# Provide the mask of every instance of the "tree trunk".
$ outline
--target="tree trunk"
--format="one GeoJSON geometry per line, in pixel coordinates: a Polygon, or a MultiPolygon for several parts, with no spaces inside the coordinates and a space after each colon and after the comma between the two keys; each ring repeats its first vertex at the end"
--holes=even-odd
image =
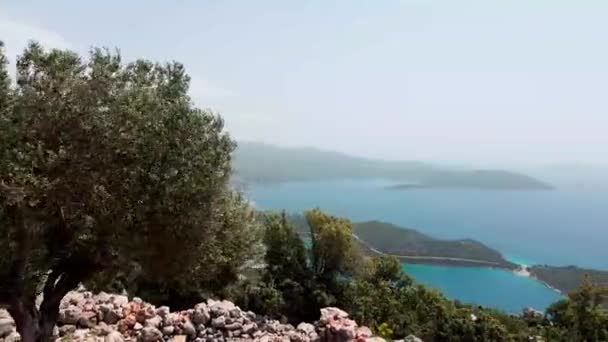
{"type": "Polygon", "coordinates": [[[39,334],[39,329],[37,317],[37,311],[34,306],[34,308],[26,308],[26,305],[22,301],[18,300],[10,306],[9,306],[8,310],[15,322],[18,333],[21,335],[21,342],[33,342],[37,341],[37,337],[39,334]]]}
{"type": "Polygon", "coordinates": [[[38,325],[35,319],[29,315],[26,316],[23,324],[17,324],[17,330],[21,336],[21,342],[37,342],[39,333],[38,329],[38,325]]]}
{"type": "Polygon", "coordinates": [[[53,336],[53,331],[57,321],[58,312],[58,308],[54,311],[45,310],[40,312],[40,316],[38,322],[38,330],[39,332],[37,340],[39,342],[44,342],[51,341],[53,336]]]}
{"type": "Polygon", "coordinates": [[[56,324],[58,313],[58,311],[53,311],[51,307],[47,307],[41,306],[41,310],[36,309],[35,306],[28,308],[22,303],[18,303],[10,307],[9,308],[9,312],[13,318],[16,324],[17,330],[21,337],[21,342],[48,342],[52,341],[53,335],[53,330],[56,324]]]}
{"type": "Polygon", "coordinates": [[[79,278],[76,275],[57,272],[51,272],[46,281],[43,293],[43,300],[39,309],[36,305],[34,300],[25,300],[22,298],[14,298],[7,309],[15,321],[18,331],[22,338],[22,342],[48,342],[52,340],[53,334],[53,330],[56,324],[59,313],[59,308],[61,300],[69,291],[77,286],[79,278]]]}

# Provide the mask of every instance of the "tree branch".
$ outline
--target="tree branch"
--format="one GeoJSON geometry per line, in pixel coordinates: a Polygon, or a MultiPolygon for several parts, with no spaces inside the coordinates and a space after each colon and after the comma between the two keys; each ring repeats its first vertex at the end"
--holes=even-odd
{"type": "Polygon", "coordinates": [[[57,269],[53,269],[47,278],[44,286],[43,293],[43,297],[44,299],[49,298],[51,297],[56,285],[57,279],[61,276],[61,272],[57,269]]]}
{"type": "Polygon", "coordinates": [[[52,287],[48,282],[45,286],[43,300],[40,307],[40,311],[46,313],[51,313],[57,311],[62,298],[71,290],[75,288],[78,284],[80,280],[77,280],[71,275],[67,273],[62,273],[58,281],[52,287]]]}
{"type": "Polygon", "coordinates": [[[55,266],[47,278],[43,291],[43,301],[40,308],[41,311],[53,310],[57,311],[61,300],[68,292],[74,289],[84,280],[97,270],[89,263],[85,262],[74,256],[64,260],[55,266]]]}

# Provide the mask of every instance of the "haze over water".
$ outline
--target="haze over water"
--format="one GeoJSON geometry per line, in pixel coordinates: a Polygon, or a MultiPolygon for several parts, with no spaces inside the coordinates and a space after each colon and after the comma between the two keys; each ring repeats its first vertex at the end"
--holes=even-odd
{"type": "MultiPolygon", "coordinates": [[[[527,264],[575,265],[595,268],[608,269],[608,231],[604,228],[608,227],[608,192],[564,190],[546,191],[514,191],[415,189],[400,191],[384,189],[391,183],[383,180],[357,181],[294,182],[278,184],[251,185],[248,191],[257,206],[263,209],[284,209],[290,212],[300,212],[317,206],[335,215],[345,216],[357,221],[376,219],[415,229],[434,237],[448,239],[473,238],[493,247],[515,262],[527,264]]],[[[510,272],[485,268],[408,265],[405,269],[420,281],[437,288],[450,297],[499,308],[511,312],[519,312],[522,307],[528,306],[543,309],[560,296],[533,279],[517,276],[510,272]]]]}

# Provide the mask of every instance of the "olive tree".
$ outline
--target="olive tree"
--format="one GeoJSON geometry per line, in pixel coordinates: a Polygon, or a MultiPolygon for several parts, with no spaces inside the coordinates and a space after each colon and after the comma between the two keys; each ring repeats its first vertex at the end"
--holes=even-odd
{"type": "MultiPolygon", "coordinates": [[[[180,268],[181,273],[170,276],[162,273],[150,272],[144,272],[135,265],[134,269],[123,277],[119,277],[118,282],[94,281],[95,285],[100,284],[102,290],[104,284],[114,285],[111,290],[125,290],[135,295],[158,305],[167,305],[175,309],[186,309],[209,297],[224,297],[230,292],[232,285],[236,286],[252,273],[257,273],[257,269],[262,262],[263,252],[261,225],[257,221],[255,213],[247,200],[240,194],[229,191],[221,199],[218,204],[217,218],[213,224],[218,226],[207,238],[199,253],[198,259],[189,263],[189,269],[180,268]]],[[[103,276],[116,280],[114,270],[108,270],[103,276]]]]}
{"type": "Polygon", "coordinates": [[[195,108],[188,95],[189,79],[182,65],[176,62],[163,64],[142,60],[123,64],[119,53],[103,49],[93,49],[85,59],[72,51],[45,50],[32,42],[16,61],[16,80],[9,80],[5,55],[0,51],[0,305],[10,310],[24,342],[49,340],[57,318],[60,301],[66,293],[96,273],[134,263],[143,271],[158,276],[174,277],[200,259],[200,254],[210,242],[217,249],[219,234],[226,225],[221,219],[226,212],[217,206],[226,205],[228,181],[231,171],[230,156],[235,144],[224,131],[222,119],[215,114],[195,108]],[[41,294],[43,302],[36,306],[36,300],[41,294]]]}

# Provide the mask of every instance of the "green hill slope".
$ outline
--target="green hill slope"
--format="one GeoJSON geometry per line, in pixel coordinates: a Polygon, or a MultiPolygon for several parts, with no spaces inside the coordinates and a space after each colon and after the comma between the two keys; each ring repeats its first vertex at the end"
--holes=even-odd
{"type": "Polygon", "coordinates": [[[445,263],[468,264],[467,260],[474,260],[483,261],[507,268],[513,268],[517,266],[504,259],[501,253],[475,240],[470,239],[454,240],[443,240],[430,237],[413,229],[405,228],[379,221],[368,221],[354,224],[354,234],[362,240],[366,245],[384,253],[400,256],[423,257],[431,257],[427,259],[422,258],[420,262],[427,262],[434,259],[437,263],[445,263]],[[445,258],[444,262],[440,258],[445,258]]]}

